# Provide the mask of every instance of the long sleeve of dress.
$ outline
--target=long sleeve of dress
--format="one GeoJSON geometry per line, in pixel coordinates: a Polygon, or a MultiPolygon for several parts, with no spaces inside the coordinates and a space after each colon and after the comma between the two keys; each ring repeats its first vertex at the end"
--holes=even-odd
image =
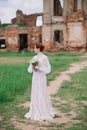
{"type": "Polygon", "coordinates": [[[42,71],[46,73],[47,74],[51,72],[51,66],[49,62],[49,60],[46,56],[44,60],[43,58],[43,62],[41,66],[40,67],[40,71],[42,71]]]}
{"type": "Polygon", "coordinates": [[[33,72],[32,65],[31,63],[28,67],[27,71],[30,73],[32,73],[33,72]]]}
{"type": "MultiPolygon", "coordinates": [[[[32,64],[30,63],[27,70],[30,74],[31,73],[35,70],[32,69],[32,64]]],[[[36,56],[34,56],[31,60],[37,59],[36,58],[36,56]]]]}

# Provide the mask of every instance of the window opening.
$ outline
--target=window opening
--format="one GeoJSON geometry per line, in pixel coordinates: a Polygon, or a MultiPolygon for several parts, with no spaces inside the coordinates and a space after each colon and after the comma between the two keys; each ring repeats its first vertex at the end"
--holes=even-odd
{"type": "Polygon", "coordinates": [[[59,30],[55,30],[57,31],[54,31],[54,40],[59,43],[62,43],[63,41],[63,31],[59,30]]]}
{"type": "Polygon", "coordinates": [[[42,16],[37,16],[36,22],[36,26],[42,26],[43,23],[42,16]]]}
{"type": "Polygon", "coordinates": [[[54,16],[62,16],[63,14],[63,0],[54,0],[54,16]]]}
{"type": "Polygon", "coordinates": [[[74,12],[78,12],[77,11],[78,0],[74,0],[74,12]]]}

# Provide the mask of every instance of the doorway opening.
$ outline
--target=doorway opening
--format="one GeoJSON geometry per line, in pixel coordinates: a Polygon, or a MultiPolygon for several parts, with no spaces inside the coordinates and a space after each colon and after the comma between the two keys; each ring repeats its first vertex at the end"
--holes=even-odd
{"type": "Polygon", "coordinates": [[[63,41],[63,31],[59,30],[55,30],[57,31],[54,31],[54,40],[59,43],[62,43],[63,41]]]}
{"type": "Polygon", "coordinates": [[[26,34],[19,34],[19,42],[20,48],[19,49],[20,51],[25,50],[27,51],[28,43],[28,35],[26,34]]]}
{"type": "Polygon", "coordinates": [[[0,49],[5,49],[6,47],[5,38],[0,38],[0,49]]]}

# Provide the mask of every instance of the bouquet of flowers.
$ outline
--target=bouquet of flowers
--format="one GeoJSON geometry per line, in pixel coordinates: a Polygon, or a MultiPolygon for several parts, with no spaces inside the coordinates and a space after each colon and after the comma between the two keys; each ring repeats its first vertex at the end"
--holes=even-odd
{"type": "Polygon", "coordinates": [[[32,59],[30,62],[30,64],[32,64],[34,68],[35,70],[35,68],[39,63],[37,59],[32,59]]]}

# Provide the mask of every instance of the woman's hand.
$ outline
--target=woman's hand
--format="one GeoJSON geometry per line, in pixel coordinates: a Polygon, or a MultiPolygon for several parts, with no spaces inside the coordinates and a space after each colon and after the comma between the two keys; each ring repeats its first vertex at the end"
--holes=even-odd
{"type": "Polygon", "coordinates": [[[35,70],[39,70],[39,66],[37,64],[35,67],[35,70]]]}
{"type": "Polygon", "coordinates": [[[32,65],[32,69],[35,69],[34,65],[32,65]]]}

